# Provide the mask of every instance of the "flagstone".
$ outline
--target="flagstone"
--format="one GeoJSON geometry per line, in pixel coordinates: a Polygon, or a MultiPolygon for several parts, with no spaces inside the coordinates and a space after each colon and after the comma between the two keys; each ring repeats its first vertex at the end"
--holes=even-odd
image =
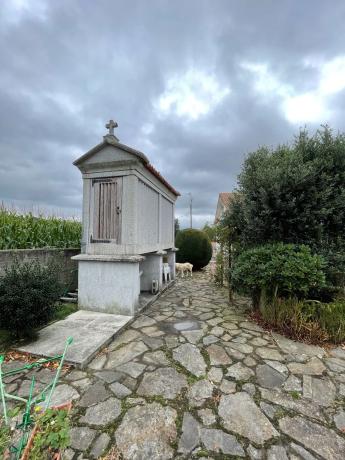
{"type": "Polygon", "coordinates": [[[247,438],[258,445],[261,445],[265,442],[279,435],[275,428],[268,419],[257,406],[250,396],[245,391],[231,395],[223,395],[220,401],[218,411],[219,415],[221,418],[223,426],[228,430],[247,438]]]}
{"type": "Polygon", "coordinates": [[[182,433],[179,441],[178,448],[178,452],[183,454],[187,454],[191,453],[193,449],[199,445],[200,439],[200,425],[190,413],[186,412],[183,417],[182,428],[182,433]]]}
{"type": "Polygon", "coordinates": [[[159,350],[159,351],[152,352],[148,352],[143,356],[142,361],[147,364],[152,364],[156,366],[168,366],[170,363],[164,352],[159,350]]]}
{"type": "Polygon", "coordinates": [[[115,421],[121,413],[121,404],[119,400],[112,397],[108,399],[93,406],[89,407],[86,411],[85,415],[79,418],[79,423],[84,423],[89,425],[106,427],[110,423],[115,421]]]}
{"type": "Polygon", "coordinates": [[[141,396],[153,396],[158,395],[168,399],[175,399],[182,389],[188,386],[186,378],[183,374],[178,373],[174,368],[161,368],[151,372],[146,372],[140,385],[136,393],[141,396]]]}
{"type": "Polygon", "coordinates": [[[272,445],[268,450],[267,455],[267,460],[289,460],[289,458],[286,451],[283,446],[276,445],[272,445]]]}
{"type": "Polygon", "coordinates": [[[86,451],[89,447],[93,441],[96,435],[96,431],[88,427],[72,427],[70,431],[70,446],[74,449],[81,451],[86,451]]]}
{"type": "Polygon", "coordinates": [[[120,452],[124,458],[134,460],[142,460],[146,459],[155,460],[163,460],[172,458],[174,453],[171,443],[175,440],[177,435],[175,423],[177,415],[176,411],[168,406],[164,407],[155,402],[154,403],[138,406],[129,409],[125,415],[115,433],[116,444],[120,452]]]}
{"type": "Polygon", "coordinates": [[[211,409],[207,408],[206,409],[202,409],[198,410],[198,415],[202,421],[203,425],[208,426],[212,425],[212,424],[216,423],[216,418],[214,414],[211,409]]]}
{"type": "Polygon", "coordinates": [[[259,349],[258,347],[255,351],[257,355],[264,359],[271,360],[283,361],[284,359],[280,352],[275,349],[276,348],[261,347],[259,349]]]}
{"type": "Polygon", "coordinates": [[[294,341],[276,333],[272,333],[273,337],[280,348],[283,352],[288,354],[297,355],[305,354],[313,357],[316,356],[321,358],[325,355],[325,351],[322,347],[311,345],[305,343],[299,342],[294,341]]]}
{"type": "Polygon", "coordinates": [[[299,416],[294,417],[285,417],[279,421],[279,427],[285,434],[291,437],[316,454],[327,460],[344,460],[345,444],[345,439],[341,437],[333,431],[320,425],[305,419],[299,416]]]}
{"type": "Polygon", "coordinates": [[[173,350],[173,356],[174,360],[179,362],[183,366],[190,372],[196,376],[199,377],[205,374],[206,368],[206,364],[203,357],[198,349],[195,345],[188,343],[189,344],[184,344],[173,350]]]}
{"type": "Polygon", "coordinates": [[[183,335],[190,343],[195,344],[200,340],[203,335],[203,330],[193,330],[191,331],[183,331],[182,333],[183,335]]]}
{"type": "Polygon", "coordinates": [[[345,430],[345,411],[343,410],[339,410],[334,416],[334,422],[336,426],[339,430],[344,432],[345,430]]]}
{"type": "Polygon", "coordinates": [[[132,360],[148,350],[148,347],[144,343],[140,341],[141,342],[132,342],[116,350],[117,351],[110,352],[107,364],[105,369],[115,369],[116,367],[126,363],[132,360]]]}
{"type": "Polygon", "coordinates": [[[154,325],[155,323],[156,325],[156,320],[147,316],[143,315],[141,315],[141,316],[131,324],[131,327],[138,329],[141,328],[154,325]]]}
{"type": "Polygon", "coordinates": [[[235,436],[226,433],[221,430],[217,429],[205,429],[205,428],[201,430],[200,438],[202,442],[205,446],[207,450],[212,452],[225,454],[240,457],[245,457],[245,453],[240,443],[236,440],[235,436]]]}
{"type": "Polygon", "coordinates": [[[256,367],[256,375],[257,381],[259,385],[265,388],[272,388],[281,387],[285,380],[286,380],[287,376],[279,372],[270,366],[266,364],[264,365],[260,365],[256,367]]]}
{"type": "Polygon", "coordinates": [[[289,363],[287,366],[290,372],[294,374],[313,375],[321,375],[325,372],[326,368],[323,363],[319,358],[315,357],[313,357],[306,363],[289,363]]]}
{"type": "Polygon", "coordinates": [[[322,420],[323,418],[322,414],[320,410],[319,406],[311,404],[310,402],[302,399],[296,399],[289,395],[278,390],[270,390],[262,388],[260,389],[262,398],[273,403],[284,407],[284,408],[293,410],[301,414],[314,419],[322,420]]]}
{"type": "Polygon", "coordinates": [[[106,399],[110,396],[109,392],[106,388],[104,384],[104,383],[99,381],[89,387],[82,397],[78,404],[79,406],[84,407],[88,407],[105,400],[106,399]]]}
{"type": "Polygon", "coordinates": [[[330,380],[317,378],[307,375],[303,375],[303,397],[306,398],[311,399],[321,406],[330,406],[334,402],[336,395],[336,389],[334,384],[330,380]]]}
{"type": "Polygon", "coordinates": [[[204,345],[207,345],[205,346],[218,342],[220,340],[219,338],[213,335],[209,335],[205,337],[204,336],[203,341],[204,345]]]}
{"type": "Polygon", "coordinates": [[[207,375],[209,380],[212,382],[216,383],[220,383],[223,377],[223,372],[221,368],[216,367],[212,367],[208,373],[207,375]]]}
{"type": "Polygon", "coordinates": [[[122,399],[128,396],[132,393],[132,391],[124,385],[118,382],[113,382],[109,387],[110,389],[114,394],[117,398],[122,399]]]}
{"type": "Polygon", "coordinates": [[[206,350],[209,356],[211,365],[227,365],[232,363],[232,361],[228,355],[222,347],[218,345],[213,344],[206,348],[206,350]]]}
{"type": "Polygon", "coordinates": [[[232,366],[230,366],[227,370],[226,376],[234,378],[234,379],[243,381],[248,380],[253,376],[255,375],[253,370],[245,366],[241,363],[237,363],[232,366]]]}
{"type": "Polygon", "coordinates": [[[214,386],[207,380],[200,380],[191,385],[187,394],[191,407],[198,407],[202,406],[206,399],[208,399],[212,397],[214,386]]]}

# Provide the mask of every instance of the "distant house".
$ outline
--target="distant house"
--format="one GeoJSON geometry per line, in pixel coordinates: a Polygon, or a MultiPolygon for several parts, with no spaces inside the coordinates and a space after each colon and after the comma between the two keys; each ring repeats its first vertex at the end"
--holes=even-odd
{"type": "Polygon", "coordinates": [[[219,193],[216,211],[214,223],[217,224],[221,219],[224,213],[227,209],[231,201],[235,194],[235,192],[222,192],[220,193],[219,193]]]}

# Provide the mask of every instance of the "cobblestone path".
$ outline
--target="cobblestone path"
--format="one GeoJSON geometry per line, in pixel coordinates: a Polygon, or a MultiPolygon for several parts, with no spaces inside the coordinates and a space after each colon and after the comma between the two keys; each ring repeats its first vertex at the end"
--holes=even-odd
{"type": "MultiPolygon", "coordinates": [[[[156,302],[140,316],[83,371],[74,370],[65,376],[55,395],[54,404],[69,398],[75,399],[71,448],[64,454],[64,459],[89,459],[98,458],[115,445],[120,459],[139,460],[171,459],[225,459],[238,458],[279,460],[316,459],[343,460],[345,455],[345,350],[339,348],[327,353],[321,348],[293,342],[281,336],[264,332],[261,328],[246,319],[244,312],[246,302],[238,300],[231,308],[227,303],[226,292],[214,286],[204,274],[196,274],[193,278],[180,280],[156,302]]],[[[21,385],[20,394],[25,394],[29,387],[29,379],[25,375],[23,381],[11,385],[21,385]]],[[[37,373],[38,380],[44,382],[49,371],[45,370],[37,373]]]]}

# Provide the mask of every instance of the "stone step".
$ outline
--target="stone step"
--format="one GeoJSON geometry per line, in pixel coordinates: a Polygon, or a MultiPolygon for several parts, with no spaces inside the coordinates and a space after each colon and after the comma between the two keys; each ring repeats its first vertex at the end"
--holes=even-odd
{"type": "Polygon", "coordinates": [[[75,298],[78,298],[78,293],[76,292],[68,292],[67,296],[75,298]]]}
{"type": "Polygon", "coordinates": [[[61,302],[68,303],[76,303],[78,302],[78,298],[74,297],[61,297],[60,300],[61,302]]]}

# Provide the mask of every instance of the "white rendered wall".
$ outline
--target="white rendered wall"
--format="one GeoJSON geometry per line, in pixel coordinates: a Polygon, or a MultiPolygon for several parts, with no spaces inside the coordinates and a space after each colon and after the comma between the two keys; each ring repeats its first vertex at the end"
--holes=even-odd
{"type": "Polygon", "coordinates": [[[158,280],[159,284],[159,290],[162,286],[163,272],[163,256],[156,254],[145,254],[145,260],[140,263],[140,269],[143,273],[142,272],[140,283],[140,287],[141,291],[151,291],[152,285],[152,280],[158,280]]]}
{"type": "Polygon", "coordinates": [[[162,196],[161,199],[161,240],[162,244],[171,244],[174,240],[174,235],[173,231],[174,225],[174,209],[173,204],[168,200],[162,196]]]}
{"type": "Polygon", "coordinates": [[[105,313],[121,314],[133,316],[137,307],[140,290],[139,263],[88,261],[83,261],[79,260],[78,289],[78,305],[80,309],[90,310],[105,313]]]}
{"type": "Polygon", "coordinates": [[[138,237],[138,244],[157,244],[159,241],[159,193],[139,179],[138,184],[138,209],[137,213],[138,219],[137,227],[138,237]]]}
{"type": "Polygon", "coordinates": [[[176,268],[175,264],[176,260],[176,252],[174,251],[168,251],[167,257],[169,266],[170,266],[170,270],[171,280],[174,280],[176,277],[176,268]]]}

